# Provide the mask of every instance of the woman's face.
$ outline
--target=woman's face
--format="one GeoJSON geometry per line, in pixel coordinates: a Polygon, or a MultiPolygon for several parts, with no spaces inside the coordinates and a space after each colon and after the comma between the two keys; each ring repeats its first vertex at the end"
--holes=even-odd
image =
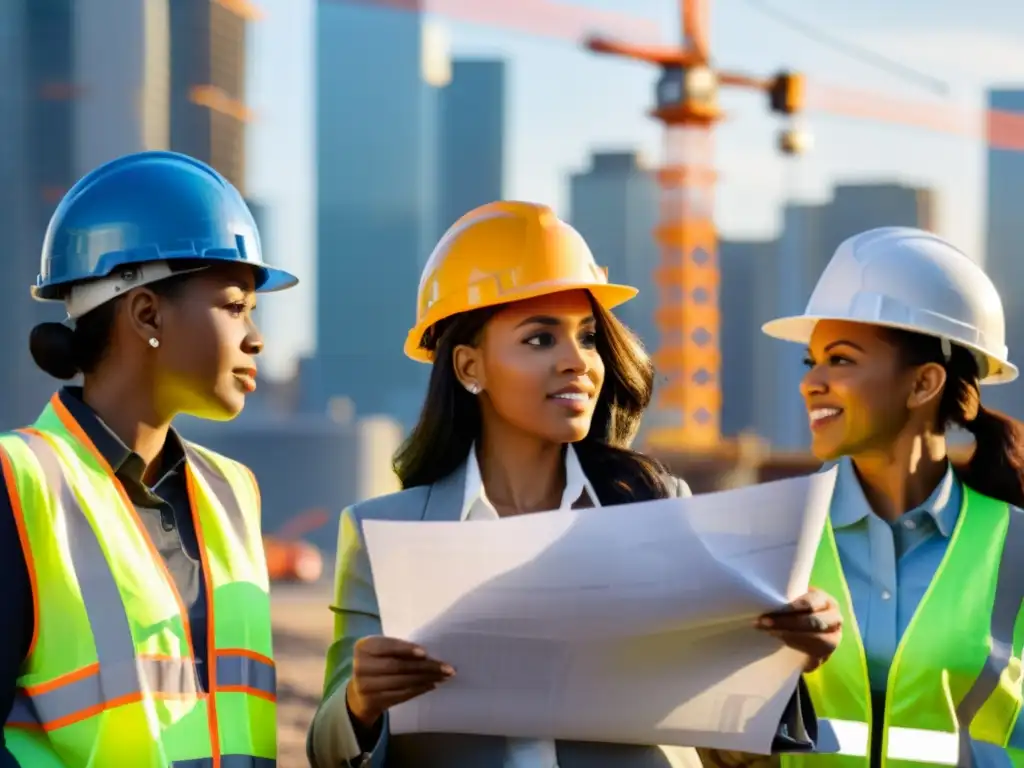
{"type": "Polygon", "coordinates": [[[815,327],[808,350],[807,365],[809,369],[801,384],[801,392],[807,408],[812,438],[812,450],[816,457],[825,461],[848,455],[853,456],[890,445],[907,424],[911,407],[915,402],[919,370],[902,364],[899,348],[889,341],[883,329],[871,325],[836,321],[820,321],[815,327]]]}
{"type": "Polygon", "coordinates": [[[500,310],[487,322],[478,347],[457,347],[452,358],[462,384],[477,383],[481,388],[480,399],[485,428],[491,428],[497,420],[522,432],[551,442],[566,443],[579,441],[587,435],[604,379],[605,368],[596,346],[598,330],[588,292],[581,290],[561,293],[515,303],[500,310]]]}
{"type": "Polygon", "coordinates": [[[264,343],[251,317],[255,304],[254,276],[251,268],[241,265],[225,264],[196,273],[172,300],[159,300],[160,346],[152,352],[157,370],[158,399],[166,409],[208,419],[225,420],[236,416],[243,410],[246,395],[255,390],[256,358],[264,343]]]}

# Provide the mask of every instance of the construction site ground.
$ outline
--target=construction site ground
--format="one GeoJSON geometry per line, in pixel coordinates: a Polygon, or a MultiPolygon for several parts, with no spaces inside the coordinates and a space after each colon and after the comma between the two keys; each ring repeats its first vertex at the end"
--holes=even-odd
{"type": "Polygon", "coordinates": [[[320,698],[326,651],[331,639],[333,621],[328,607],[331,596],[330,581],[310,586],[288,585],[275,585],[272,590],[274,634],[278,681],[279,768],[308,768],[305,752],[305,735],[320,698]]]}

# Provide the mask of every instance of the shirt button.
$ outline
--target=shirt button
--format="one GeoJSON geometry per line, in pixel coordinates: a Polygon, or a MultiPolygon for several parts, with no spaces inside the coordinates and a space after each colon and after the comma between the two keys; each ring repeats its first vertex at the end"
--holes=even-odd
{"type": "Polygon", "coordinates": [[[914,530],[917,526],[916,522],[911,519],[906,519],[903,523],[904,527],[909,530],[914,530]]]}
{"type": "Polygon", "coordinates": [[[886,601],[890,600],[892,596],[891,594],[892,593],[887,590],[882,590],[881,595],[882,600],[886,601]]]}

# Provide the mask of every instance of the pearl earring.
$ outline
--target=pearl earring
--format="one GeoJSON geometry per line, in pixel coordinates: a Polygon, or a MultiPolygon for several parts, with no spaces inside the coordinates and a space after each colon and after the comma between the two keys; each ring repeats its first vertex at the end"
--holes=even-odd
{"type": "Polygon", "coordinates": [[[473,382],[465,386],[468,392],[473,395],[478,395],[481,390],[480,384],[473,382]]]}
{"type": "Polygon", "coordinates": [[[160,343],[158,339],[154,337],[150,337],[148,341],[149,345],[154,349],[158,348],[160,343]]]}

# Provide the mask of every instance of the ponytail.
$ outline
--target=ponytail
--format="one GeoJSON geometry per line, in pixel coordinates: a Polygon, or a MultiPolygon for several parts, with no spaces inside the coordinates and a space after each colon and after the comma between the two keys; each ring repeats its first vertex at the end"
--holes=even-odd
{"type": "Polygon", "coordinates": [[[961,426],[974,436],[976,446],[967,464],[958,468],[961,479],[965,484],[983,494],[1024,509],[1024,435],[1021,424],[1002,413],[984,408],[979,404],[974,419],[962,421],[961,426]]]}
{"type": "Polygon", "coordinates": [[[947,380],[939,406],[938,421],[940,426],[954,424],[971,433],[975,441],[975,448],[968,462],[956,468],[962,482],[982,494],[1024,509],[1024,425],[1002,413],[981,406],[979,385],[980,373],[978,358],[964,347],[953,345],[948,357],[943,354],[941,341],[936,338],[904,331],[890,331],[891,335],[900,344],[907,364],[918,365],[933,362],[945,366],[947,380]]]}

